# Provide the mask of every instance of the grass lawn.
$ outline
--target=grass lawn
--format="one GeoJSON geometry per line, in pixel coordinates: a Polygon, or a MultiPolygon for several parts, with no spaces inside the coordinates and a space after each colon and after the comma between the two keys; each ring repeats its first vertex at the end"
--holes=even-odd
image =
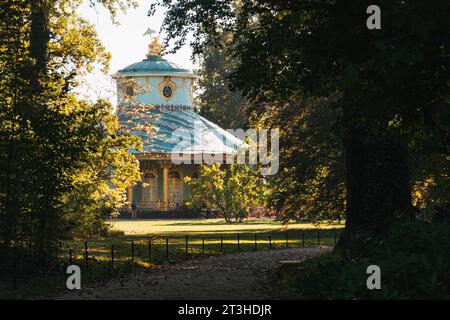
{"type": "Polygon", "coordinates": [[[311,223],[303,222],[291,223],[285,226],[279,222],[272,219],[254,219],[245,221],[241,223],[228,223],[221,219],[211,219],[201,220],[196,220],[111,220],[110,223],[113,230],[122,232],[126,235],[152,235],[156,234],[173,235],[182,235],[195,233],[212,234],[221,234],[241,232],[261,232],[306,230],[315,229],[327,229],[342,228],[344,224],[322,224],[318,226],[311,223]]]}
{"type": "MultiPolygon", "coordinates": [[[[88,253],[93,263],[104,261],[112,262],[112,250],[114,250],[114,264],[128,263],[133,259],[134,263],[145,266],[166,261],[174,262],[176,260],[200,255],[229,253],[247,250],[264,250],[315,245],[334,246],[335,238],[339,236],[344,224],[325,224],[317,226],[310,223],[296,223],[284,225],[275,220],[259,219],[251,220],[240,223],[227,223],[220,219],[209,219],[207,220],[120,220],[111,222],[113,232],[111,237],[107,238],[88,241],[88,253]]],[[[69,259],[68,249],[72,251],[72,259],[83,259],[85,251],[84,241],[66,241],[65,258],[69,259]]]]}

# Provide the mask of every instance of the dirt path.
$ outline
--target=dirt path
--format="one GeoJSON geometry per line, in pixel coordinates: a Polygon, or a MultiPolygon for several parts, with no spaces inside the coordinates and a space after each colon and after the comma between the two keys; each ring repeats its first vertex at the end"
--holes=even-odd
{"type": "Polygon", "coordinates": [[[291,249],[266,251],[254,251],[195,259],[172,265],[163,265],[158,269],[150,269],[131,274],[122,279],[110,281],[106,285],[93,288],[85,288],[80,292],[70,292],[58,298],[65,299],[209,299],[271,299],[275,298],[272,290],[274,277],[276,269],[282,264],[302,261],[309,258],[317,256],[329,250],[328,248],[291,249]]]}

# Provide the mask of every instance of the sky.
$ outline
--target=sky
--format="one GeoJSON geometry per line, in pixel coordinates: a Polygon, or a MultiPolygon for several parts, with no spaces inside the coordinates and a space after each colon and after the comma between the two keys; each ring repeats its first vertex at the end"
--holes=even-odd
{"type": "MultiPolygon", "coordinates": [[[[78,10],[78,14],[89,21],[93,24],[98,34],[99,38],[107,50],[112,56],[110,64],[110,75],[105,77],[99,72],[94,72],[83,79],[83,83],[79,91],[83,97],[93,101],[100,97],[108,99],[115,105],[115,87],[109,76],[121,69],[133,63],[144,59],[147,52],[150,41],[150,36],[143,36],[144,32],[149,28],[159,31],[164,17],[164,13],[160,8],[153,17],[148,17],[147,14],[150,4],[150,0],[139,0],[140,6],[135,9],[128,9],[126,14],[119,12],[117,18],[119,25],[112,24],[109,12],[99,5],[93,8],[89,5],[89,1],[84,0],[82,4],[78,10]]],[[[173,54],[167,54],[165,58],[186,68],[194,70],[195,66],[190,59],[192,51],[189,46],[185,46],[173,54]]]]}

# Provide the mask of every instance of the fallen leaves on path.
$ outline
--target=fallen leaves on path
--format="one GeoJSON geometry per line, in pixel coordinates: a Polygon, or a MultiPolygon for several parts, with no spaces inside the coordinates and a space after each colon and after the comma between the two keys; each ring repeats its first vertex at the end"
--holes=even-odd
{"type": "Polygon", "coordinates": [[[320,247],[264,251],[252,251],[193,259],[176,264],[164,264],[157,268],[146,268],[139,272],[132,273],[120,280],[112,280],[100,286],[79,292],[68,292],[57,299],[192,299],[197,300],[226,299],[276,299],[272,289],[275,272],[281,264],[290,263],[296,263],[319,255],[331,249],[320,247]]]}

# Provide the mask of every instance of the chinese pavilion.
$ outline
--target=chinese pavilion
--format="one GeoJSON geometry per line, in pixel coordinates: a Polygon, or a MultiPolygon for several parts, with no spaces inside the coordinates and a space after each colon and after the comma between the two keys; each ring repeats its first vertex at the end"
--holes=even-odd
{"type": "MultiPolygon", "coordinates": [[[[189,186],[184,182],[184,178],[188,176],[195,179],[199,176],[198,167],[202,160],[204,154],[220,156],[234,155],[242,142],[233,135],[197,114],[193,105],[193,96],[194,84],[198,77],[191,71],[168,61],[162,57],[162,46],[159,42],[157,37],[152,37],[146,59],[132,64],[118,71],[117,75],[118,83],[118,117],[121,124],[129,127],[132,134],[140,137],[143,142],[143,151],[130,150],[139,162],[142,177],[141,182],[129,187],[127,194],[128,210],[133,202],[137,205],[139,213],[152,213],[156,211],[182,210],[188,208],[186,204],[190,198],[189,186]],[[133,100],[142,105],[152,106],[146,110],[139,108],[138,112],[142,113],[140,118],[133,116],[133,103],[127,108],[119,108],[124,96],[132,94],[133,89],[126,86],[129,79],[149,89],[133,96],[133,100]],[[189,141],[188,147],[183,149],[183,154],[189,154],[196,162],[177,164],[172,161],[172,154],[179,151],[176,143],[181,140],[189,141]],[[150,123],[155,129],[155,134],[149,134],[142,128],[150,123]]],[[[153,33],[150,29],[146,34],[153,33]]]]}

